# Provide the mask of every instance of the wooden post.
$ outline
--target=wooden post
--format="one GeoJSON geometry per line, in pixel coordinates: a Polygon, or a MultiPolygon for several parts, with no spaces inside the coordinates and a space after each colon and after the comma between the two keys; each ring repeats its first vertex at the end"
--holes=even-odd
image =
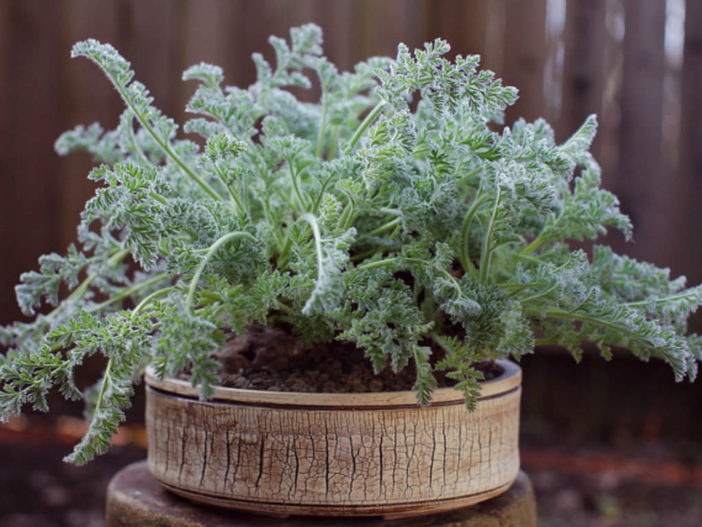
{"type": "MultiPolygon", "coordinates": [[[[59,133],[81,124],[87,125],[97,121],[106,131],[117,125],[119,116],[123,109],[123,102],[100,70],[86,59],[76,60],[70,58],[70,51],[76,41],[94,37],[104,42],[114,42],[118,40],[124,14],[124,4],[115,0],[87,3],[81,0],[70,0],[65,2],[61,10],[61,39],[56,44],[60,58],[61,75],[54,103],[61,109],[59,133]]],[[[94,195],[97,184],[86,179],[94,164],[91,155],[86,153],[76,154],[60,157],[52,151],[50,142],[45,145],[45,152],[59,168],[59,185],[54,198],[59,208],[57,222],[44,216],[42,220],[47,223],[58,223],[60,227],[58,235],[59,251],[64,251],[66,246],[75,240],[77,226],[86,201],[94,195]]]]}
{"type": "Polygon", "coordinates": [[[682,97],[680,147],[680,172],[674,200],[677,206],[675,217],[680,249],[678,255],[680,267],[688,277],[692,283],[699,283],[702,279],[702,231],[697,226],[702,198],[702,120],[699,114],[702,107],[702,3],[689,0],[686,4],[682,91],[682,97]]]}
{"type": "Polygon", "coordinates": [[[663,160],[662,131],[664,52],[665,0],[654,0],[643,2],[636,0],[626,0],[625,5],[624,57],[621,102],[620,153],[618,178],[614,183],[614,191],[622,200],[622,209],[631,216],[635,229],[636,245],[627,246],[627,252],[638,258],[655,261],[659,265],[670,266],[671,260],[667,244],[673,238],[668,231],[666,203],[669,195],[663,160]]]}
{"type": "Polygon", "coordinates": [[[497,71],[498,76],[504,79],[505,84],[519,87],[519,101],[507,111],[506,124],[511,124],[518,116],[530,121],[542,116],[544,106],[543,102],[544,70],[547,55],[545,27],[546,13],[546,0],[535,0],[530,2],[520,1],[507,3],[505,32],[504,36],[503,71],[497,71]]]}
{"type": "MultiPolygon", "coordinates": [[[[578,128],[590,113],[600,114],[602,103],[602,94],[605,82],[606,42],[605,17],[606,13],[606,0],[577,0],[566,5],[565,56],[563,78],[563,102],[561,116],[556,126],[558,140],[564,140],[578,128]]],[[[604,116],[598,116],[601,122],[604,116]]]]}
{"type": "Polygon", "coordinates": [[[3,100],[0,122],[0,198],[4,198],[0,210],[0,246],[6,256],[0,263],[0,286],[2,293],[0,316],[8,321],[20,317],[14,299],[13,287],[22,271],[36,267],[37,256],[58,249],[56,242],[58,227],[57,222],[42,223],[47,218],[54,219],[59,205],[55,199],[59,183],[55,168],[52,146],[59,131],[59,107],[56,103],[56,93],[59,89],[59,64],[62,51],[55,45],[59,38],[61,9],[58,2],[8,2],[0,5],[0,29],[3,33],[0,52],[0,84],[4,85],[0,90],[3,100]]]}
{"type": "Polygon", "coordinates": [[[422,17],[424,24],[421,40],[430,41],[440,36],[452,46],[452,54],[478,54],[482,56],[486,53],[489,3],[481,0],[425,0],[423,4],[424,16],[422,17]]]}

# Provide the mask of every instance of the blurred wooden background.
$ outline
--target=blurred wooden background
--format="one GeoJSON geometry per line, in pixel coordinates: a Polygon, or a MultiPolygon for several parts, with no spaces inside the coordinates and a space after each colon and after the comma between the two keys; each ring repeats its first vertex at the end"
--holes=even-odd
{"type": "Polygon", "coordinates": [[[157,106],[183,123],[183,108],[195,85],[180,82],[181,70],[201,60],[222,65],[228,84],[248,85],[255,79],[250,53],[262,50],[269,58],[268,34],[287,36],[290,26],[312,21],[324,27],[326,54],[344,70],[369,55],[394,55],[399,40],[413,48],[440,35],[448,40],[457,54],[482,54],[483,65],[520,89],[520,100],[508,113],[508,125],[519,115],[532,120],[542,115],[554,125],[558,140],[564,140],[590,112],[599,114],[600,130],[594,150],[603,167],[605,186],[617,193],[635,225],[636,244],[624,246],[619,236],[610,238],[619,250],[666,266],[698,283],[702,278],[702,237],[696,214],[702,201],[702,114],[702,3],[691,0],[277,0],[0,0],[0,249],[0,324],[18,318],[13,289],[21,271],[34,268],[39,254],[63,250],[72,241],[81,208],[93,190],[86,178],[91,162],[86,156],[57,157],[52,146],[59,133],[80,123],[101,122],[106,129],[114,127],[123,104],[96,67],[86,60],[70,61],[68,52],[75,41],[90,37],[113,43],[132,63],[138,78],[152,90],[157,106]]]}

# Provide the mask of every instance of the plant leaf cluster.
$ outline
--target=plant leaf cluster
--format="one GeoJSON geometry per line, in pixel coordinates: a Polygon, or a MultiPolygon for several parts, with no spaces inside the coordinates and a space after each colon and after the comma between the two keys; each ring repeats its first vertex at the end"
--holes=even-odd
{"type": "Polygon", "coordinates": [[[89,177],[102,185],[87,203],[78,228],[78,246],[40,258],[39,270],[23,274],[16,291],[23,312],[36,318],[0,329],[0,340],[9,350],[0,364],[0,418],[9,419],[26,405],[45,410],[47,392],[57,385],[66,397],[87,399],[91,428],[68,460],[81,463],[104,451],[123,416],[135,382],[149,363],[161,377],[187,371],[205,399],[218,379],[216,353],[228,333],[241,333],[252,323],[286,326],[306,344],[322,341],[351,341],[363,350],[377,372],[388,366],[396,371],[414,364],[418,402],[429,403],[438,368],[448,371],[472,408],[479,393],[477,362],[531,352],[538,342],[560,342],[579,357],[582,341],[592,341],[609,357],[611,346],[627,347],[640,358],[658,357],[670,363],[677,379],[695,377],[701,339],[685,335],[687,318],[702,302],[702,289],[669,278],[668,272],[595,246],[592,256],[568,248],[568,240],[594,240],[611,227],[631,236],[630,220],[619,211],[617,197],[600,187],[600,169],[588,151],[597,127],[593,116],[562,145],[544,120],[501,127],[505,108],[516,100],[517,92],[479,67],[478,56],[445,58],[450,46],[440,38],[413,53],[400,44],[396,58],[372,58],[343,73],[323,56],[321,29],[307,25],[291,30],[290,40],[270,38],[276,56],[273,64],[254,54],[258,80],[246,89],[225,85],[221,68],[203,63],[187,69],[182,79],[198,83],[186,109],[192,115],[179,135],[177,125],[155,107],[149,91],[135,79],[130,65],[112,46],[89,40],[74,45],[72,56],[89,58],[103,70],[126,105],[116,128],[106,132],[97,124],[65,132],[56,143],[57,152],[88,151],[98,164],[89,177]],[[72,374],[88,355],[103,355],[108,363],[103,377],[92,390],[76,386],[72,374]],[[316,103],[296,98],[301,89],[320,93],[316,103]]]}

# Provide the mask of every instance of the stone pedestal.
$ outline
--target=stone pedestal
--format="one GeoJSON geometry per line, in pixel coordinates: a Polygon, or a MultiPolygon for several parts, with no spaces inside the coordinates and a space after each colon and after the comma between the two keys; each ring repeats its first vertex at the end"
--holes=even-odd
{"type": "Polygon", "coordinates": [[[532,486],[526,474],[521,472],[512,487],[504,494],[479,504],[447,513],[396,520],[388,520],[381,518],[329,518],[291,517],[287,519],[271,518],[246,514],[231,510],[218,509],[197,505],[169,493],[149,474],[145,462],[138,462],[125,467],[113,477],[108,488],[106,520],[107,527],[144,527],[157,525],[161,527],[303,527],[357,526],[362,527],[393,526],[416,527],[536,527],[536,504],[532,486]]]}

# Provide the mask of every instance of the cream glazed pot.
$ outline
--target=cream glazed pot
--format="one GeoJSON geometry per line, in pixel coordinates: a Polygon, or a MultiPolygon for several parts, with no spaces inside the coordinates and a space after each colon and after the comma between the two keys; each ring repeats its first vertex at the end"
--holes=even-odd
{"type": "Polygon", "coordinates": [[[418,407],[414,392],[334,394],[259,391],[217,387],[212,401],[199,401],[198,392],[186,382],[172,379],[158,380],[151,371],[146,374],[147,391],[146,414],[149,471],[168,489],[197,502],[274,516],[302,515],[402,517],[437,512],[470,505],[498,495],[510,488],[519,470],[518,440],[521,386],[521,368],[512,362],[498,361],[505,371],[498,377],[483,383],[475,412],[467,411],[462,392],[451,388],[437,389],[430,406],[418,407]]]}

